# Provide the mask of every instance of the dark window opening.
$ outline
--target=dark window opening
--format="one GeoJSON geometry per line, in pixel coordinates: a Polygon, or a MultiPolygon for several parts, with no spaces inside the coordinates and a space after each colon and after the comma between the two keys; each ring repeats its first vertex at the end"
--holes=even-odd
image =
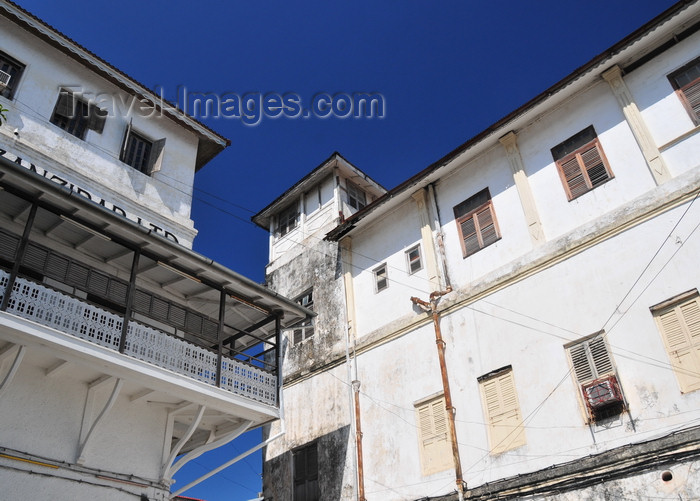
{"type": "Polygon", "coordinates": [[[0,52],[0,70],[10,76],[9,77],[4,88],[0,91],[0,95],[8,99],[13,99],[15,91],[19,82],[25,67],[25,65],[12,58],[3,52],[0,52]]]}
{"type": "Polygon", "coordinates": [[[74,96],[71,92],[63,90],[60,93],[50,121],[55,125],[78,138],[83,139],[88,129],[101,133],[103,130],[107,112],[74,96]]]}
{"type": "Polygon", "coordinates": [[[281,212],[278,217],[278,222],[277,233],[280,238],[285,235],[297,227],[299,216],[296,203],[281,212]]]}

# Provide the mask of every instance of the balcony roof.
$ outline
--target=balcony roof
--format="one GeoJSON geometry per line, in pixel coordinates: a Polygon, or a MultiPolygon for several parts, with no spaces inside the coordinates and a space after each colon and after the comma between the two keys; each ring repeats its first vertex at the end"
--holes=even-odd
{"type": "MultiPolygon", "coordinates": [[[[198,295],[205,311],[207,304],[211,304],[212,313],[218,306],[217,290],[223,290],[233,298],[243,311],[229,310],[239,318],[234,324],[237,329],[255,331],[255,326],[270,316],[282,315],[282,327],[287,327],[315,313],[218,263],[198,253],[184,247],[158,234],[153,230],[140,225],[63,186],[51,181],[4,157],[0,157],[0,185],[6,192],[19,194],[26,200],[38,201],[40,205],[59,214],[55,216],[53,224],[58,226],[63,221],[72,221],[80,231],[63,232],[64,240],[68,245],[86,250],[107,262],[129,260],[129,256],[115,256],[115,243],[131,249],[140,249],[141,255],[161,266],[143,273],[150,273],[153,282],[158,283],[180,279],[176,287],[181,295],[188,297],[198,295]],[[91,234],[99,238],[90,238],[91,234]]],[[[11,207],[7,201],[2,204],[4,212],[15,221],[21,220],[21,214],[27,207],[11,207]]],[[[51,229],[52,234],[61,235],[61,229],[51,229]]]]}

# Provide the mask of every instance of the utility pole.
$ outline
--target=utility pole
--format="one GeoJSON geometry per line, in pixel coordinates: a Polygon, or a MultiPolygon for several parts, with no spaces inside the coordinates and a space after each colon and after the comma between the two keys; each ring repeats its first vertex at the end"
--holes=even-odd
{"type": "Polygon", "coordinates": [[[420,306],[425,311],[431,313],[433,321],[441,373],[450,436],[455,469],[456,485],[459,498],[459,501],[464,501],[464,484],[455,426],[455,410],[452,403],[449,381],[445,357],[445,343],[441,335],[439,314],[437,309],[437,305],[440,298],[453,290],[449,287],[444,291],[436,291],[431,293],[429,302],[424,301],[416,297],[411,297],[412,304],[420,306]]]}

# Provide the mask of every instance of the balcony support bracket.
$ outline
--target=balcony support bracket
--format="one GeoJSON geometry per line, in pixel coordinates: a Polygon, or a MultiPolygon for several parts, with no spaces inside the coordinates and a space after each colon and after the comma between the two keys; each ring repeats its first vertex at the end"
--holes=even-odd
{"type": "Polygon", "coordinates": [[[12,365],[0,384],[0,398],[7,389],[14,378],[18,370],[23,358],[26,351],[26,347],[21,345],[16,345],[5,353],[9,353],[8,354],[12,351],[16,351],[16,353],[12,365]]]}
{"type": "MultiPolygon", "coordinates": [[[[204,415],[207,406],[201,405],[198,408],[196,415],[192,421],[186,432],[178,441],[172,449],[167,459],[164,463],[162,469],[162,479],[169,479],[171,476],[170,472],[172,464],[182,448],[191,437],[199,425],[204,415]]],[[[174,419],[172,411],[169,416],[169,420],[174,419]]]]}
{"type": "MultiPolygon", "coordinates": [[[[252,425],[253,421],[243,421],[241,425],[237,427],[232,431],[213,441],[209,441],[205,444],[194,449],[184,456],[171,467],[167,471],[168,476],[163,478],[166,480],[169,479],[183,466],[191,460],[195,459],[204,453],[227,444],[242,434],[252,425]]],[[[178,494],[189,488],[190,484],[176,493],[178,494]]],[[[196,480],[194,484],[198,483],[196,480]]]]}
{"type": "Polygon", "coordinates": [[[76,463],[82,465],[85,461],[85,449],[99,423],[104,419],[115,403],[123,384],[123,379],[116,379],[113,389],[102,410],[90,427],[88,432],[88,427],[92,412],[92,408],[94,403],[95,393],[107,380],[100,380],[98,384],[91,384],[88,389],[84,411],[76,463]]]}

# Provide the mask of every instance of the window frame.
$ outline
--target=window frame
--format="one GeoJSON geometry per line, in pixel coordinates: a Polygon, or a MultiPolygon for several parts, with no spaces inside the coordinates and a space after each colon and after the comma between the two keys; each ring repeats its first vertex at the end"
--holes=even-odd
{"type": "Polygon", "coordinates": [[[71,91],[61,88],[49,121],[54,125],[66,132],[84,141],[88,130],[93,130],[98,133],[102,133],[106,121],[107,111],[99,108],[95,105],[87,101],[76,96],[71,91]],[[71,109],[70,113],[66,113],[69,106],[71,109]],[[70,98],[71,104],[67,103],[70,98]]]}
{"type": "Polygon", "coordinates": [[[660,334],[668,357],[682,394],[689,393],[700,389],[700,335],[700,324],[696,328],[699,333],[694,335],[694,330],[689,323],[684,310],[695,305],[695,311],[690,313],[700,318],[700,294],[697,289],[692,289],[651,307],[650,309],[660,334]],[[668,332],[668,325],[666,321],[672,314],[678,322],[678,330],[674,333],[668,332]],[[685,341],[685,346],[679,341],[685,341]],[[678,353],[684,350],[688,353],[678,353]],[[670,337],[675,334],[674,338],[670,337]]]}
{"type": "Polygon", "coordinates": [[[349,206],[359,211],[360,210],[367,206],[367,193],[361,188],[356,184],[349,180],[346,180],[346,188],[347,202],[349,206]]]}
{"type": "Polygon", "coordinates": [[[386,261],[372,270],[373,275],[374,279],[374,287],[375,293],[378,293],[388,289],[389,285],[388,272],[388,267],[386,261]],[[380,283],[382,280],[384,285],[380,287],[380,283]]]}
{"type": "Polygon", "coordinates": [[[571,369],[571,375],[578,389],[577,393],[588,424],[616,417],[627,410],[627,404],[623,394],[620,381],[613,358],[607,343],[605,330],[593,334],[566,344],[565,348],[571,369]],[[620,401],[611,403],[595,411],[586,404],[587,398],[584,391],[584,386],[588,386],[607,379],[613,377],[620,396],[620,401]],[[572,351],[583,348],[583,352],[576,353],[572,351]],[[587,367],[582,367],[584,359],[587,367]]]}
{"type": "Polygon", "coordinates": [[[406,260],[407,264],[407,270],[409,275],[412,275],[423,269],[423,265],[422,258],[421,247],[419,243],[405,251],[406,260]],[[411,254],[415,252],[417,253],[417,258],[413,259],[411,258],[411,254]],[[414,270],[413,266],[417,262],[418,264],[414,270]]]}
{"type": "Polygon", "coordinates": [[[526,445],[525,428],[523,424],[523,417],[516,388],[512,366],[506,366],[477,378],[484,416],[486,422],[489,442],[489,454],[497,455],[526,445]],[[498,429],[499,426],[507,426],[511,431],[498,429]],[[499,401],[494,403],[494,396],[499,401]],[[506,425],[501,425],[504,421],[507,421],[506,425]]]}
{"type": "Polygon", "coordinates": [[[123,139],[119,157],[120,161],[146,175],[150,176],[161,169],[164,153],[164,147],[166,142],[166,138],[154,140],[139,131],[134,129],[130,120],[127,125],[123,139]],[[132,140],[140,141],[148,145],[148,150],[147,154],[143,155],[140,162],[136,162],[135,159],[130,158],[130,154],[132,140]]]}
{"type": "Polygon", "coordinates": [[[690,117],[695,126],[700,125],[700,76],[689,83],[681,86],[676,79],[681,74],[685,73],[690,69],[696,66],[700,69],[700,57],[697,57],[666,76],[670,83],[690,117]],[[697,93],[697,101],[698,110],[696,111],[686,93],[689,88],[694,88],[693,91],[697,93]]]}
{"type": "MultiPolygon", "coordinates": [[[[315,333],[315,328],[313,318],[307,318],[290,327],[287,331],[291,334],[292,345],[295,346],[312,337],[315,333]]],[[[313,301],[313,288],[306,291],[297,297],[294,301],[302,306],[313,311],[314,302],[313,301]]]]}
{"type": "Polygon", "coordinates": [[[17,86],[22,77],[27,65],[10,56],[3,51],[0,51],[0,70],[10,74],[10,80],[7,86],[0,92],[0,96],[10,101],[14,100],[14,97],[17,90],[17,86]],[[10,71],[14,68],[14,72],[10,71]]]}
{"type": "Polygon", "coordinates": [[[293,501],[320,501],[320,490],[319,475],[320,471],[318,457],[318,442],[314,441],[291,451],[292,486],[293,492],[293,501]],[[309,458],[309,454],[312,450],[315,457],[315,473],[308,474],[309,458]],[[304,476],[297,476],[299,471],[297,460],[302,454],[304,461],[304,476]],[[296,487],[304,485],[304,493],[300,496],[296,487]],[[308,491],[312,488],[312,492],[308,491]]]}
{"type": "Polygon", "coordinates": [[[488,187],[481,190],[454,207],[453,208],[462,250],[463,258],[466,258],[495,243],[502,238],[489,189],[488,187]],[[475,235],[477,240],[478,249],[472,250],[467,248],[466,241],[471,235],[475,235]],[[474,233],[465,236],[463,230],[463,225],[471,219],[474,229],[474,233]],[[480,216],[488,211],[492,224],[481,227],[480,216]],[[484,234],[488,226],[493,226],[493,233],[496,237],[485,242],[484,234]],[[484,196],[488,199],[474,208],[470,206],[484,196]],[[462,207],[469,207],[464,214],[460,214],[462,207]]]}
{"type": "Polygon", "coordinates": [[[427,476],[447,470],[454,466],[451,441],[449,435],[448,419],[444,394],[441,393],[414,403],[420,462],[422,475],[427,476]],[[436,412],[440,412],[442,419],[436,421],[436,412]]]}
{"type": "Polygon", "coordinates": [[[614,174],[606,157],[598,136],[593,126],[591,125],[563,141],[551,149],[552,156],[564,188],[568,201],[572,201],[614,179],[614,174]],[[606,178],[594,185],[589,170],[602,164],[605,171],[606,178]],[[595,148],[601,163],[588,167],[583,156],[590,152],[595,148]],[[574,193],[570,181],[582,176],[586,190],[574,193]],[[568,179],[566,165],[574,159],[579,174],[568,179]],[[568,147],[575,150],[561,155],[557,150],[565,150],[568,143],[573,145],[568,147]],[[587,140],[587,136],[592,138],[587,140]]]}
{"type": "Polygon", "coordinates": [[[282,238],[290,233],[299,226],[300,213],[299,212],[298,201],[295,201],[287,207],[279,212],[277,216],[277,226],[275,231],[277,238],[282,238]],[[293,224],[289,223],[293,220],[293,224]],[[282,224],[283,220],[285,224],[282,224]]]}

